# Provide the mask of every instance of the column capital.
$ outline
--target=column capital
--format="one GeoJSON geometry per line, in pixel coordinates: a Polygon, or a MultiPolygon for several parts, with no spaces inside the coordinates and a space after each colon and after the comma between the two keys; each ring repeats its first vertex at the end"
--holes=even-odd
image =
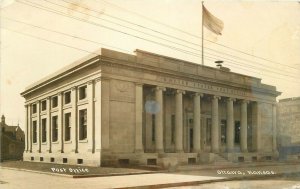
{"type": "Polygon", "coordinates": [[[229,97],[228,96],[227,101],[231,101],[235,102],[236,100],[236,98],[229,97]]]}
{"type": "Polygon", "coordinates": [[[241,102],[244,103],[249,104],[250,102],[250,101],[246,99],[242,99],[241,102]]]}
{"type": "Polygon", "coordinates": [[[191,96],[193,97],[197,97],[198,96],[203,97],[204,95],[205,94],[198,92],[193,93],[191,96]]]}
{"type": "Polygon", "coordinates": [[[176,92],[176,94],[183,93],[181,94],[185,94],[185,91],[183,90],[177,89],[176,92]]]}
{"type": "Polygon", "coordinates": [[[61,91],[57,93],[58,96],[62,96],[63,95],[63,91],[62,93],[61,91]]]}
{"type": "Polygon", "coordinates": [[[71,89],[71,91],[73,91],[77,90],[77,86],[73,86],[71,89]]]}
{"type": "Polygon", "coordinates": [[[222,98],[220,96],[214,95],[212,97],[213,99],[217,99],[220,100],[222,98]]]}
{"type": "Polygon", "coordinates": [[[139,82],[136,82],[135,85],[138,86],[142,87],[144,84],[139,82]]]}
{"type": "Polygon", "coordinates": [[[101,81],[101,77],[99,77],[95,79],[95,81],[96,83],[101,81]]]}
{"type": "Polygon", "coordinates": [[[166,91],[166,88],[161,86],[156,86],[155,89],[157,92],[159,90],[166,91]]]}
{"type": "Polygon", "coordinates": [[[94,82],[94,80],[91,80],[87,82],[87,85],[92,85],[94,82]]]}

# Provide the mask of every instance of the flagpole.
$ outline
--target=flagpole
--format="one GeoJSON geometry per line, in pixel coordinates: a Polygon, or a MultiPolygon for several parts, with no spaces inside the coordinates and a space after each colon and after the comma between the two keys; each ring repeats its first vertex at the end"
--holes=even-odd
{"type": "Polygon", "coordinates": [[[202,1],[202,38],[201,36],[202,42],[202,65],[204,65],[204,39],[203,28],[203,24],[204,18],[203,20],[204,16],[203,11],[205,10],[203,8],[204,4],[203,6],[204,1],[202,1]]]}

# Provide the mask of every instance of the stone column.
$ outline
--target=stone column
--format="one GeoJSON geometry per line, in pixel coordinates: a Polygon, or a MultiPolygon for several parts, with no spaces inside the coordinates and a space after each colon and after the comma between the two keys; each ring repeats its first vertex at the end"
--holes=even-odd
{"type": "Polygon", "coordinates": [[[176,100],[175,105],[176,109],[175,116],[175,149],[177,153],[182,153],[183,151],[183,102],[182,104],[183,100],[182,99],[185,92],[181,90],[176,90],[176,94],[175,98],[176,100]]]}
{"type": "Polygon", "coordinates": [[[41,128],[40,113],[40,101],[37,101],[36,106],[36,116],[37,132],[37,140],[38,148],[37,152],[39,152],[40,154],[41,150],[41,128]]]}
{"type": "Polygon", "coordinates": [[[63,125],[64,127],[63,120],[64,120],[63,117],[63,94],[64,93],[60,92],[58,94],[58,143],[60,143],[60,148],[59,152],[63,153],[64,151],[64,130],[63,125]]]}
{"type": "Polygon", "coordinates": [[[211,142],[212,152],[217,153],[219,152],[219,119],[219,115],[218,100],[221,98],[218,96],[213,96],[212,101],[212,124],[211,133],[212,137],[211,138],[211,142]]]}
{"type": "Polygon", "coordinates": [[[155,94],[156,102],[158,106],[158,110],[156,114],[155,121],[155,134],[156,152],[158,153],[162,153],[164,152],[163,141],[163,91],[166,89],[162,87],[156,87],[155,94]]]}
{"type": "Polygon", "coordinates": [[[135,153],[139,153],[143,152],[142,136],[142,124],[143,106],[143,84],[139,83],[136,83],[135,92],[135,153]]]}
{"type": "Polygon", "coordinates": [[[28,105],[23,106],[25,107],[25,151],[27,154],[29,147],[29,140],[28,129],[29,131],[28,126],[29,126],[28,121],[28,105]]]}
{"type": "Polygon", "coordinates": [[[236,99],[228,98],[227,101],[227,121],[226,138],[227,150],[228,152],[232,152],[234,148],[234,114],[233,103],[235,100],[236,99]]]}
{"type": "Polygon", "coordinates": [[[94,81],[92,80],[87,83],[87,98],[88,102],[87,113],[87,132],[88,148],[88,152],[90,152],[94,153],[94,146],[95,142],[94,137],[95,132],[94,115],[94,81]]]}
{"type": "Polygon", "coordinates": [[[193,143],[194,147],[193,152],[198,153],[201,151],[201,96],[203,96],[203,95],[199,93],[195,93],[193,97],[194,103],[193,102],[194,111],[193,128],[193,143]]]}
{"type": "Polygon", "coordinates": [[[52,151],[51,146],[51,102],[50,104],[51,98],[49,97],[48,96],[46,100],[47,114],[47,120],[46,118],[47,122],[46,121],[47,134],[46,138],[47,144],[47,152],[51,152],[52,151]]]}
{"type": "Polygon", "coordinates": [[[248,127],[247,120],[247,105],[248,101],[244,100],[242,100],[241,105],[241,119],[240,136],[240,147],[242,152],[247,152],[247,125],[248,127]]]}
{"type": "Polygon", "coordinates": [[[27,119],[28,125],[28,132],[29,138],[28,136],[29,148],[29,152],[32,153],[32,104],[28,104],[28,115],[27,119]]]}
{"type": "Polygon", "coordinates": [[[277,112],[276,107],[277,109],[276,104],[273,104],[272,107],[272,127],[273,131],[272,129],[273,135],[273,152],[277,152],[278,151],[277,148],[277,133],[276,128],[277,126],[276,123],[277,125],[276,121],[277,117],[276,116],[276,110],[277,112]]]}
{"type": "Polygon", "coordinates": [[[77,87],[72,87],[71,90],[71,102],[72,106],[71,117],[71,134],[72,148],[72,152],[78,153],[78,130],[77,113],[77,87]]]}

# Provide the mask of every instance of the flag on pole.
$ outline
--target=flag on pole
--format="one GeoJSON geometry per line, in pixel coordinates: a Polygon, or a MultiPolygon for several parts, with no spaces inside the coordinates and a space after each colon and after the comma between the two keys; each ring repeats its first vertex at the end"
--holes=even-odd
{"type": "Polygon", "coordinates": [[[224,25],[223,21],[222,21],[213,15],[202,5],[203,10],[202,8],[203,19],[202,21],[204,26],[209,30],[218,35],[222,35],[222,33],[221,33],[223,29],[224,25]]]}

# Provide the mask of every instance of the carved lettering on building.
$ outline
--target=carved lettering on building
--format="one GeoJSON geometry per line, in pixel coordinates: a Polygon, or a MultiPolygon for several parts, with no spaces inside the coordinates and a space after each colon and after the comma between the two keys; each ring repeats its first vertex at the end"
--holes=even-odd
{"type": "Polygon", "coordinates": [[[180,85],[188,87],[193,87],[201,89],[209,90],[219,92],[227,93],[236,95],[240,95],[244,96],[248,95],[247,92],[239,90],[231,89],[218,86],[216,86],[208,84],[196,82],[183,80],[181,79],[176,79],[163,76],[156,77],[158,81],[167,83],[172,84],[180,85]]]}

